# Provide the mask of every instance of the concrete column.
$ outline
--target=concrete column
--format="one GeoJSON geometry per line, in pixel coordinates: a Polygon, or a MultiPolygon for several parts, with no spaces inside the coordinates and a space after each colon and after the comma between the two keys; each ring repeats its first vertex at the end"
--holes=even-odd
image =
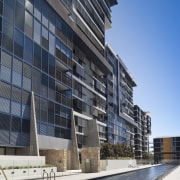
{"type": "Polygon", "coordinates": [[[100,147],[99,133],[98,132],[97,120],[91,119],[93,120],[89,120],[88,123],[88,136],[87,147],[100,147]]]}
{"type": "Polygon", "coordinates": [[[72,169],[80,169],[80,162],[79,157],[78,146],[77,142],[76,133],[75,121],[73,111],[72,114],[72,118],[73,116],[71,124],[72,126],[71,125],[72,131],[72,148],[71,157],[72,161],[71,165],[72,169]]]}
{"type": "Polygon", "coordinates": [[[31,95],[31,112],[30,127],[30,142],[29,155],[35,156],[39,156],[39,149],[37,130],[37,125],[36,116],[35,107],[34,92],[32,92],[31,95]]]}

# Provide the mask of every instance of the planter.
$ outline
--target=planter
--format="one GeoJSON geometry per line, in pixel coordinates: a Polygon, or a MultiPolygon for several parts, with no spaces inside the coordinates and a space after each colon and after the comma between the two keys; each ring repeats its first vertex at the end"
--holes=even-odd
{"type": "MultiPolygon", "coordinates": [[[[45,176],[45,177],[50,176],[50,173],[52,177],[57,171],[57,168],[55,167],[44,167],[42,168],[30,168],[14,169],[8,169],[4,170],[4,172],[6,175],[8,179],[15,179],[13,178],[24,179],[29,177],[38,178],[43,177],[43,172],[45,176]]],[[[3,180],[4,178],[4,176],[0,170],[1,175],[0,173],[0,180],[2,179],[3,180]]]]}

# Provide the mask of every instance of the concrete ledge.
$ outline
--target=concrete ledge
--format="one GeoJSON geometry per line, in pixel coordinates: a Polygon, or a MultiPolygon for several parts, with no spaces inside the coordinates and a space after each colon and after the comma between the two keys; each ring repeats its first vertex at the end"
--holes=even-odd
{"type": "MultiPolygon", "coordinates": [[[[44,174],[45,179],[47,179],[47,177],[54,177],[52,176],[56,175],[57,169],[56,167],[43,167],[41,168],[30,168],[14,169],[9,169],[3,170],[8,180],[13,179],[20,180],[21,178],[21,180],[33,178],[35,179],[40,178],[42,178],[44,174]]],[[[0,180],[5,180],[5,178],[3,174],[2,170],[0,170],[0,180]]]]}
{"type": "Polygon", "coordinates": [[[136,160],[101,160],[100,163],[101,170],[110,170],[124,168],[133,167],[137,167],[137,165],[136,160]]]}
{"type": "Polygon", "coordinates": [[[45,156],[15,156],[11,155],[13,156],[7,155],[0,155],[0,165],[2,168],[11,167],[9,166],[13,167],[20,166],[18,167],[27,166],[41,166],[45,165],[45,156]]]}

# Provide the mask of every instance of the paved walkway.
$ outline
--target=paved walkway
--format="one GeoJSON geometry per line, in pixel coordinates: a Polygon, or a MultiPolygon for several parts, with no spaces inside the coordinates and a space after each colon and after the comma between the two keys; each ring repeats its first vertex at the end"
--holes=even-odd
{"type": "Polygon", "coordinates": [[[143,165],[145,166],[141,166],[134,168],[124,168],[111,170],[98,172],[99,173],[83,173],[72,171],[71,172],[69,171],[61,175],[61,174],[56,174],[56,179],[57,180],[84,180],[96,178],[106,176],[112,175],[119,174],[132,171],[138,170],[151,167],[157,165],[143,165]],[[68,172],[70,173],[72,174],[68,174],[68,172]],[[59,177],[57,177],[57,175],[59,175],[59,177]]]}
{"type": "Polygon", "coordinates": [[[169,174],[165,177],[164,176],[163,180],[180,180],[180,166],[179,166],[176,168],[169,174]]]}

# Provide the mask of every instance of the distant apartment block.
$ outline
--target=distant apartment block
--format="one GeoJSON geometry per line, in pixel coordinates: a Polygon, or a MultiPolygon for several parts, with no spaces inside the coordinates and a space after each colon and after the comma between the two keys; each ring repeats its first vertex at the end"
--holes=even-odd
{"type": "Polygon", "coordinates": [[[175,136],[173,137],[158,137],[153,139],[154,147],[154,159],[157,163],[158,162],[162,160],[179,160],[180,158],[180,136],[175,136]]]}
{"type": "Polygon", "coordinates": [[[143,153],[148,153],[149,151],[149,136],[151,133],[151,117],[146,113],[148,112],[143,111],[139,106],[135,105],[134,108],[134,119],[137,124],[137,126],[134,130],[135,136],[134,134],[134,139],[135,145],[134,143],[135,151],[135,158],[138,159],[142,159],[143,157],[143,153]]]}
{"type": "Polygon", "coordinates": [[[114,144],[120,143],[124,143],[128,145],[133,147],[134,145],[134,128],[137,127],[137,123],[134,121],[133,106],[134,108],[133,101],[133,89],[136,85],[135,81],[129,73],[127,68],[118,55],[115,54],[109,45],[106,45],[106,56],[107,60],[111,66],[112,68],[112,73],[108,75],[107,80],[107,113],[107,131],[108,141],[114,144]]]}

